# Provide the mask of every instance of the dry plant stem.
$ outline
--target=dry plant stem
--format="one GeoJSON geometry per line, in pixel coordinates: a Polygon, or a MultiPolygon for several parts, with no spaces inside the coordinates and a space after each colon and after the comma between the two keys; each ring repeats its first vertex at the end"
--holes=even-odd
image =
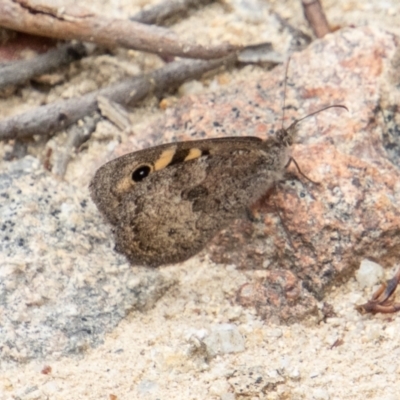
{"type": "Polygon", "coordinates": [[[130,122],[129,114],[126,108],[117,103],[110,100],[110,99],[103,96],[97,96],[97,104],[101,115],[115,125],[118,129],[122,131],[124,130],[128,130],[131,125],[131,120],[130,122]]]}
{"type": "Polygon", "coordinates": [[[91,42],[110,47],[122,47],[145,51],[162,55],[177,56],[186,58],[213,59],[224,57],[238,48],[229,44],[223,44],[218,46],[208,47],[186,42],[182,42],[176,34],[170,30],[133,21],[118,19],[111,19],[92,14],[77,6],[72,9],[66,8],[61,14],[57,8],[43,10],[29,4],[29,1],[3,0],[0,3],[0,25],[7,28],[32,34],[66,40],[78,40],[91,42]]]}
{"type": "Polygon", "coordinates": [[[34,76],[50,72],[61,66],[82,58],[88,54],[84,45],[80,43],[69,43],[47,52],[32,59],[13,62],[8,64],[3,67],[0,67],[0,89],[1,89],[9,85],[13,85],[23,83],[34,76]]]}
{"type": "Polygon", "coordinates": [[[327,34],[331,31],[328,24],[326,17],[319,0],[302,0],[303,9],[305,17],[310,25],[314,33],[317,38],[321,38],[327,34]]]}
{"type": "Polygon", "coordinates": [[[164,0],[164,1],[155,5],[150,8],[141,11],[134,15],[130,20],[140,22],[146,24],[154,24],[159,25],[163,23],[168,19],[173,18],[179,18],[187,14],[190,8],[202,6],[215,2],[215,0],[164,0]]]}
{"type": "Polygon", "coordinates": [[[237,59],[237,55],[233,54],[222,59],[206,61],[186,60],[173,62],[147,75],[139,76],[87,94],[80,97],[55,102],[51,104],[38,107],[25,113],[14,116],[0,121],[0,140],[18,139],[35,135],[47,135],[65,128],[97,109],[97,96],[103,96],[123,105],[132,105],[151,93],[159,94],[166,90],[175,88],[185,81],[197,78],[206,72],[213,70],[222,66],[232,65],[237,59]]]}
{"type": "MultiPolygon", "coordinates": [[[[0,69],[0,89],[11,85],[15,85],[23,83],[35,76],[47,73],[59,67],[80,59],[87,55],[87,49],[81,42],[67,44],[60,46],[34,58],[27,60],[17,61],[6,65],[0,69]]],[[[175,0],[173,1],[167,0],[135,15],[133,19],[138,22],[147,23],[156,23],[160,24],[173,14],[179,13],[181,14],[190,7],[208,4],[215,0],[175,0]]]]}
{"type": "Polygon", "coordinates": [[[80,147],[83,143],[89,139],[91,134],[96,128],[97,124],[101,118],[100,113],[94,113],[94,115],[85,117],[81,125],[77,124],[73,125],[69,128],[68,137],[65,144],[62,148],[56,150],[56,154],[52,157],[55,159],[52,171],[55,175],[62,177],[65,175],[67,168],[69,162],[75,150],[80,147]]]}
{"type": "Polygon", "coordinates": [[[301,31],[293,26],[276,12],[272,11],[273,14],[278,21],[282,26],[283,28],[287,29],[293,38],[292,39],[290,49],[292,51],[301,51],[310,44],[312,40],[311,37],[301,31]]]}
{"type": "Polygon", "coordinates": [[[400,311],[400,303],[395,303],[393,297],[396,289],[400,281],[400,268],[393,278],[389,279],[386,283],[382,284],[367,303],[361,305],[355,306],[356,310],[363,314],[368,313],[391,313],[395,312],[400,311]]]}

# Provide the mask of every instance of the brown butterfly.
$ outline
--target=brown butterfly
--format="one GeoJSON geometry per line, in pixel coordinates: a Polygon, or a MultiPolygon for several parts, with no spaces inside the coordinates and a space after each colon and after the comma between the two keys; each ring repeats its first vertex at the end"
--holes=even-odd
{"type": "MultiPolygon", "coordinates": [[[[116,245],[116,250],[126,255],[133,264],[156,266],[184,261],[197,253],[221,230],[227,227],[232,220],[245,217],[249,207],[271,188],[278,181],[282,179],[285,169],[291,160],[289,149],[295,139],[297,123],[302,120],[297,120],[287,129],[280,129],[275,136],[265,140],[255,137],[230,137],[172,143],[153,147],[128,154],[107,163],[97,171],[90,185],[91,197],[105,218],[113,227],[116,245]]],[[[341,105],[333,105],[318,111],[333,107],[347,108],[341,105]]]]}

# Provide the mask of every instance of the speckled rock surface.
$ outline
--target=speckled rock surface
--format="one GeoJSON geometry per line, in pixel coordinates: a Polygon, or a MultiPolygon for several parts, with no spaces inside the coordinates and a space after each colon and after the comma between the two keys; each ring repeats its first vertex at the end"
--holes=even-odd
{"type": "Polygon", "coordinates": [[[2,360],[26,361],[32,358],[40,358],[49,354],[55,355],[78,354],[89,347],[101,344],[105,334],[118,324],[131,310],[149,309],[173,282],[167,281],[156,271],[131,268],[123,258],[114,253],[107,229],[99,229],[104,223],[89,200],[87,191],[58,180],[42,169],[37,159],[28,156],[10,163],[0,176],[0,257],[2,261],[0,273],[0,356],[2,360]]]}

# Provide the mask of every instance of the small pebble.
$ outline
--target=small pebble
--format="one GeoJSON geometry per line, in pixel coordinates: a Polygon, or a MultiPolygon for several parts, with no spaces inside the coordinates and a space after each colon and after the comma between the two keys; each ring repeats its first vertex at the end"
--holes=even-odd
{"type": "Polygon", "coordinates": [[[300,372],[297,368],[293,368],[295,369],[290,370],[288,374],[288,375],[291,380],[296,381],[300,380],[301,376],[300,372]]]}
{"type": "Polygon", "coordinates": [[[277,328],[275,329],[271,329],[266,332],[266,336],[268,337],[275,338],[280,338],[282,335],[283,334],[281,329],[277,328]]]}
{"type": "Polygon", "coordinates": [[[328,400],[330,399],[330,395],[329,394],[326,390],[321,388],[316,388],[318,389],[314,389],[312,394],[312,398],[316,400],[328,400]]]}
{"type": "Polygon", "coordinates": [[[220,399],[223,400],[235,400],[236,398],[235,394],[233,393],[226,393],[222,395],[221,395],[220,399]]]}
{"type": "Polygon", "coordinates": [[[241,352],[245,350],[245,345],[244,340],[237,327],[233,324],[222,324],[214,327],[208,337],[203,340],[206,345],[208,354],[213,357],[218,354],[223,354],[241,352]]]}
{"type": "Polygon", "coordinates": [[[369,287],[379,284],[382,280],[384,276],[384,271],[382,267],[378,264],[374,262],[367,259],[361,260],[360,269],[356,272],[356,277],[357,281],[362,288],[369,287]]]}
{"type": "Polygon", "coordinates": [[[219,396],[221,397],[228,393],[229,387],[229,385],[227,381],[225,380],[216,380],[210,385],[209,390],[209,394],[215,396],[219,396]]]}
{"type": "Polygon", "coordinates": [[[140,382],[139,383],[137,388],[139,393],[142,395],[152,392],[154,392],[157,388],[158,386],[156,382],[148,380],[143,380],[140,382]]]}
{"type": "Polygon", "coordinates": [[[179,91],[179,94],[183,96],[186,95],[199,94],[203,92],[204,91],[204,87],[202,83],[198,81],[191,81],[183,84],[181,86],[178,91],[179,91]]]}

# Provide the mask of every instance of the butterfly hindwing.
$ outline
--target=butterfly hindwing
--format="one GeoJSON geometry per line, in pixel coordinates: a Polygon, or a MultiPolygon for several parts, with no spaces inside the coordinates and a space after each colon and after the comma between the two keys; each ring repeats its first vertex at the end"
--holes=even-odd
{"type": "Polygon", "coordinates": [[[125,155],[106,164],[98,170],[91,184],[92,198],[107,220],[113,225],[117,250],[125,254],[132,263],[154,266],[183,261],[200,251],[217,232],[224,228],[234,219],[241,217],[245,214],[247,207],[272,186],[283,170],[282,151],[275,154],[276,143],[270,144],[254,137],[235,137],[173,143],[154,147],[125,155]]]}

